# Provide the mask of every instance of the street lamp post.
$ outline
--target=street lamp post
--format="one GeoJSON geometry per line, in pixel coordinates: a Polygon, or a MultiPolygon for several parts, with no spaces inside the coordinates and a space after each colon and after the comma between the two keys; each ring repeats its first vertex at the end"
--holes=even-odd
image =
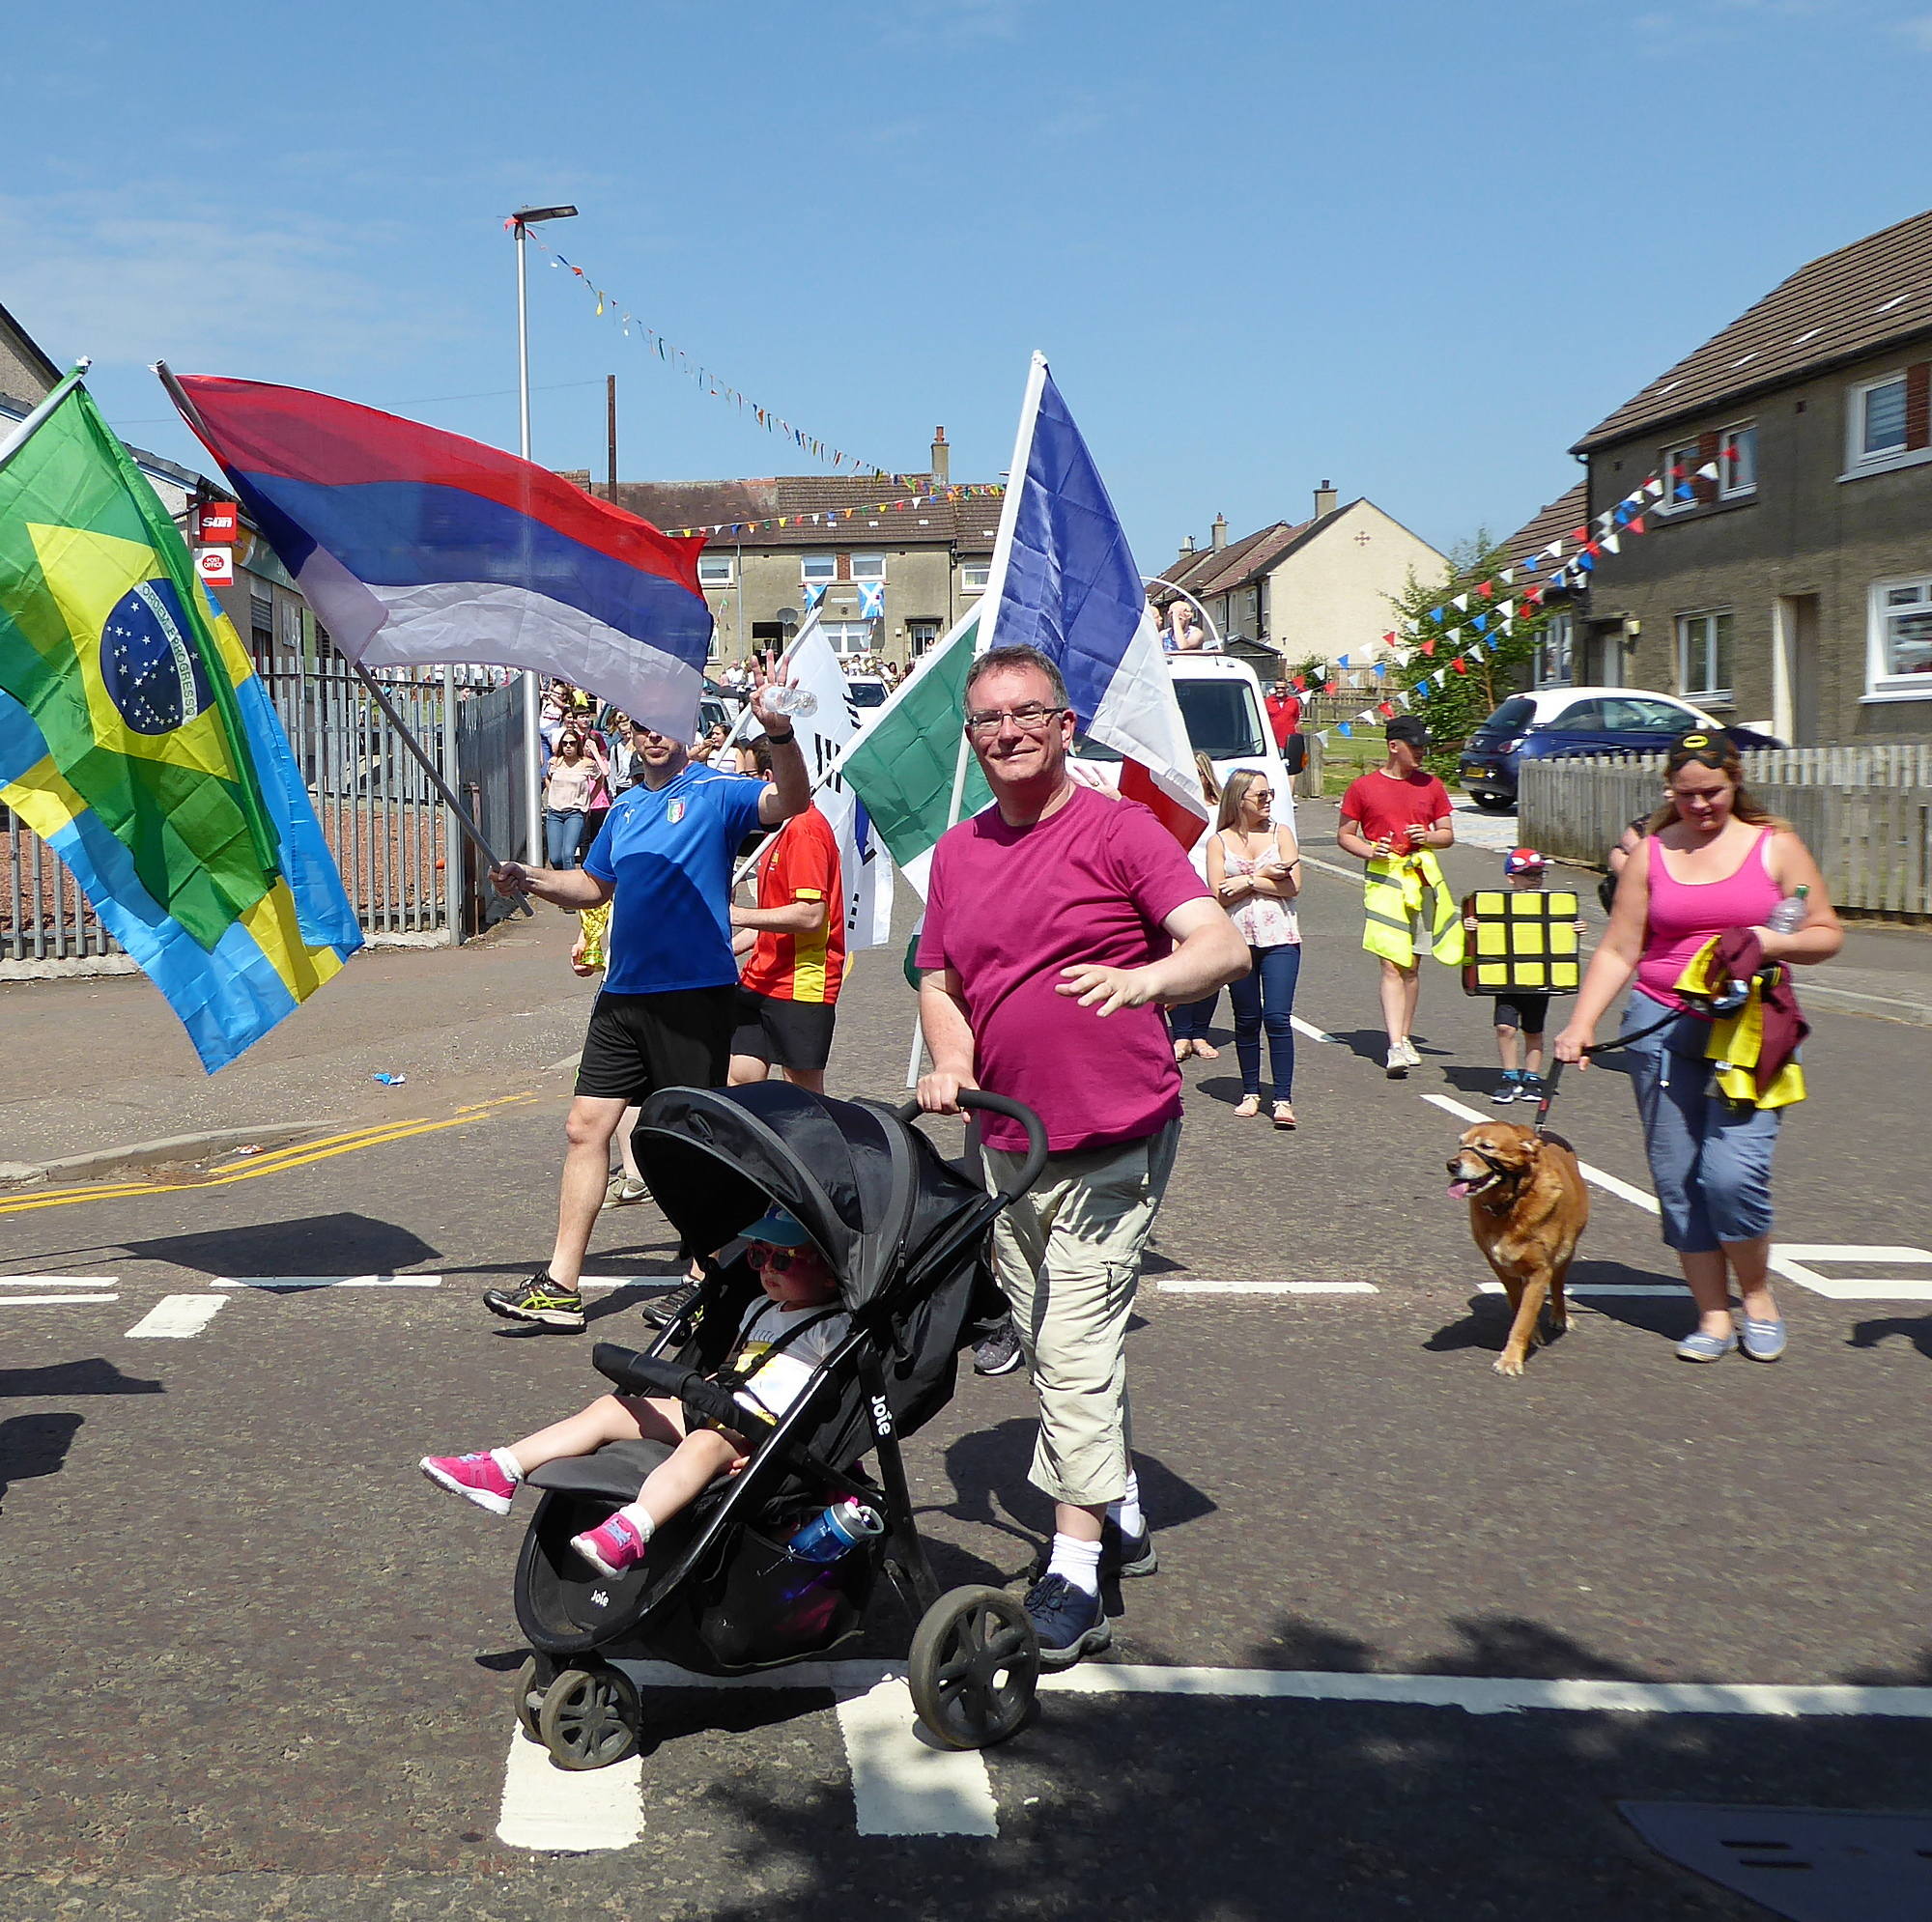
{"type": "MultiPolygon", "coordinates": [[[[531,457],[530,395],[526,253],[526,228],[538,222],[576,216],[578,210],[572,205],[519,209],[510,217],[515,236],[519,373],[520,456],[527,462],[531,457]]],[[[524,738],[529,779],[526,812],[526,857],[534,865],[542,848],[540,702],[537,673],[526,669],[524,674],[524,738]]]]}

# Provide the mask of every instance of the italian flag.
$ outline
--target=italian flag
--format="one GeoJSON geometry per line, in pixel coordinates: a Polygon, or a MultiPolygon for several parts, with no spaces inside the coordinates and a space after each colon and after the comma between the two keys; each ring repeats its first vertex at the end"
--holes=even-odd
{"type": "Polygon", "coordinates": [[[963,735],[964,687],[977,648],[980,613],[976,607],[920,660],[916,667],[840,757],[834,772],[858,795],[876,834],[923,900],[933,846],[950,826],[988,806],[992,795],[963,735]]]}

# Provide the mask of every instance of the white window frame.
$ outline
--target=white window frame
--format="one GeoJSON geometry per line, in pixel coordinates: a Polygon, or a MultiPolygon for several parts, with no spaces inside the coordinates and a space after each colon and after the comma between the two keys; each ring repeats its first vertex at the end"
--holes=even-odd
{"type": "Polygon", "coordinates": [[[1659,472],[1665,483],[1665,492],[1656,504],[1654,511],[1665,515],[1686,512],[1704,504],[1692,497],[1679,500],[1674,496],[1679,482],[1672,478],[1671,468],[1681,464],[1685,469],[1685,483],[1694,488],[1696,467],[1700,465],[1698,458],[1699,437],[1689,441],[1668,446],[1662,450],[1659,472]],[[1678,456],[1686,457],[1680,462],[1678,456]]]}
{"type": "Polygon", "coordinates": [[[831,583],[837,579],[837,555],[830,552],[818,553],[804,553],[800,555],[801,582],[806,583],[831,583]]]}
{"type": "MultiPolygon", "coordinates": [[[[1730,607],[1679,613],[1674,620],[1680,696],[1706,708],[1729,706],[1735,697],[1732,687],[1693,686],[1690,670],[1693,624],[1726,622],[1730,624],[1724,639],[1730,656],[1729,666],[1734,676],[1736,664],[1735,610],[1730,607]]],[[[1711,659],[1718,643],[1715,627],[1704,628],[1699,644],[1701,662],[1696,678],[1706,684],[1712,679],[1711,659]]]]}
{"type": "Polygon", "coordinates": [[[1718,495],[1721,500],[1753,498],[1757,492],[1758,453],[1757,424],[1753,418],[1731,423],[1719,432],[1718,457],[1719,472],[1718,495]],[[1731,453],[1738,437],[1749,433],[1751,439],[1750,477],[1747,482],[1733,483],[1730,477],[1733,466],[1731,453]]]}
{"type": "Polygon", "coordinates": [[[853,553],[849,556],[850,568],[850,579],[854,581],[884,581],[886,578],[886,555],[882,552],[853,553]]]}
{"type": "Polygon", "coordinates": [[[875,622],[867,620],[821,622],[819,631],[840,659],[862,657],[876,651],[875,622]]]}
{"type": "Polygon", "coordinates": [[[1911,450],[1904,443],[1905,423],[1901,419],[1901,440],[1897,446],[1870,451],[1865,446],[1865,430],[1869,399],[1877,391],[1896,384],[1903,388],[1907,380],[1907,370],[1902,367],[1853,384],[1848,388],[1846,419],[1847,468],[1851,471],[1867,470],[1899,463],[1911,453],[1924,450],[1911,450]]]}
{"type": "Polygon", "coordinates": [[[1887,579],[1873,582],[1868,593],[1866,691],[1862,702],[1877,703],[1932,699],[1932,673],[1921,675],[1889,675],[1885,668],[1884,631],[1887,618],[1899,610],[1887,603],[1889,593],[1914,587],[1920,593],[1919,608],[1932,614],[1932,574],[1887,579]]]}
{"type": "Polygon", "coordinates": [[[1550,616],[1538,636],[1533,668],[1534,685],[1538,688],[1569,688],[1575,684],[1574,619],[1569,611],[1559,611],[1550,616]]]}
{"type": "Polygon", "coordinates": [[[963,560],[960,564],[960,585],[962,594],[980,594],[989,586],[991,563],[989,559],[984,561],[963,560]]]}
{"type": "Polygon", "coordinates": [[[707,553],[698,555],[697,566],[698,583],[701,588],[728,588],[736,584],[736,556],[730,553],[707,553]],[[706,572],[722,568],[722,574],[706,572]]]}

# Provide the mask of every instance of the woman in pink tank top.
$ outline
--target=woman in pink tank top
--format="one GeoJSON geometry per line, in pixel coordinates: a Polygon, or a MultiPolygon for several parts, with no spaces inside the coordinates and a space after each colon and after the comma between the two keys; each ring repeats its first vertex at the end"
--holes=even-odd
{"type": "Polygon", "coordinates": [[[1699,1314],[1698,1327],[1677,1346],[1685,1361],[1713,1362],[1740,1345],[1729,1300],[1733,1280],[1743,1302],[1743,1349],[1755,1360],[1776,1361],[1785,1348],[1785,1330],[1767,1281],[1771,1224],[1770,1169],[1781,1110],[1735,1106],[1715,1091],[1705,1052],[1710,1024],[1690,1012],[1674,985],[1690,958],[1709,939],[1736,926],[1754,929],[1766,959],[1805,966],[1836,955],[1844,937],[1815,862],[1796,833],[1762,807],[1742,784],[1742,764],[1727,735],[1696,729],[1680,738],[1665,758],[1665,799],[1619,879],[1610,924],[1584,979],[1571,1022],[1553,1043],[1558,1060],[1583,1066],[1599,1022],[1617,996],[1635,978],[1625,1020],[1634,1088],[1666,1245],[1675,1250],[1699,1314]],[[1765,923],[1779,901],[1805,889],[1805,919],[1793,933],[1775,933],[1765,923]]]}

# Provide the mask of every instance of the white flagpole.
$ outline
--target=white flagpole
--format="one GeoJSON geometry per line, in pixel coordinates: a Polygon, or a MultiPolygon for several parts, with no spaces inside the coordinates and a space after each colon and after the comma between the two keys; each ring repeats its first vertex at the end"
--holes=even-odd
{"type": "Polygon", "coordinates": [[[4,466],[28,441],[73,390],[80,385],[91,365],[91,356],[82,356],[49,392],[0,442],[0,467],[4,466]]]}

